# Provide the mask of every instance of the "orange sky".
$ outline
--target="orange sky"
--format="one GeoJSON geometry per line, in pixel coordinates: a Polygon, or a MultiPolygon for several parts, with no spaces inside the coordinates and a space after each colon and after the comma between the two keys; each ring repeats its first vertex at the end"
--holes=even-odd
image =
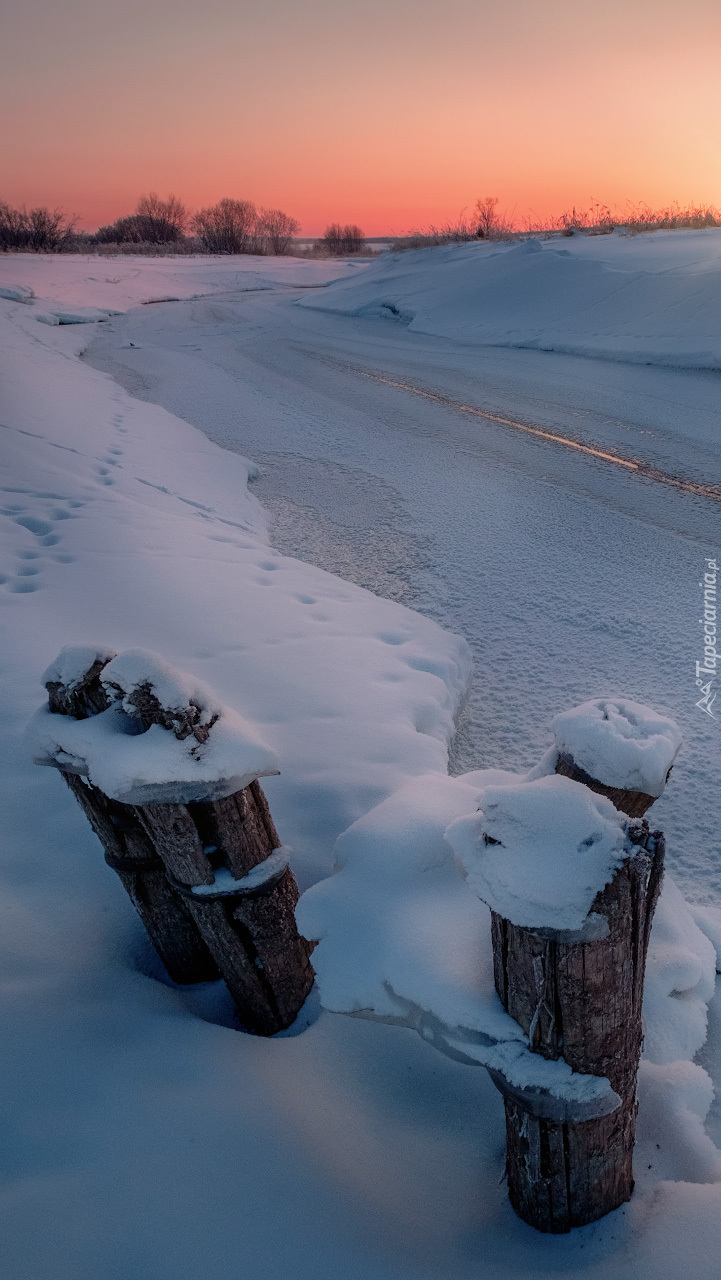
{"type": "Polygon", "coordinates": [[[721,0],[504,0],[373,0],[352,4],[334,0],[31,0],[5,0],[0,53],[0,201],[61,205],[89,229],[132,210],[141,191],[174,192],[195,208],[227,195],[283,208],[298,217],[306,234],[319,234],[330,220],[357,220],[368,234],[396,231],[454,217],[480,195],[495,194],[507,210],[544,216],[595,197],[611,202],[721,201],[721,0]]]}

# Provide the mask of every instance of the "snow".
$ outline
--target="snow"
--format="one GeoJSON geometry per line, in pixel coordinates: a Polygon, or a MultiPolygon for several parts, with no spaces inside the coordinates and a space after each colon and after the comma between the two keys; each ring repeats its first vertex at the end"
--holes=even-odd
{"type": "Polygon", "coordinates": [[[721,911],[718,907],[697,905],[692,908],[693,918],[701,931],[712,942],[716,955],[717,971],[721,971],[721,911]]]}
{"type": "Polygon", "coordinates": [[[249,255],[220,257],[197,256],[167,257],[80,255],[62,255],[12,254],[3,256],[0,266],[0,298],[11,296],[14,300],[32,301],[35,295],[43,314],[69,313],[79,315],[99,310],[109,315],[143,304],[199,298],[231,292],[310,285],[319,286],[349,273],[346,261],[334,259],[310,261],[291,258],[272,258],[249,255]]]}
{"type": "MultiPolygon", "coordinates": [[[[439,418],[397,407],[401,449],[385,421],[370,433],[366,393],[339,368],[348,355],[403,369],[403,324],[355,320],[345,347],[338,317],[282,302],[297,327],[277,342],[271,319],[289,283],[325,285],[327,264],[12,259],[0,263],[0,285],[32,285],[39,302],[1,302],[3,463],[3,732],[0,742],[4,787],[2,1039],[6,1265],[17,1280],[192,1279],[206,1273],[230,1280],[242,1265],[263,1275],[380,1280],[431,1274],[462,1280],[481,1271],[491,1280],[562,1274],[573,1280],[675,1280],[681,1274],[713,1280],[721,1247],[717,1153],[706,1124],[719,1055],[707,1041],[703,1067],[690,1060],[704,1041],[715,951],[674,884],[676,876],[712,900],[714,792],[704,771],[714,756],[714,725],[699,721],[678,675],[690,647],[683,592],[692,593],[708,512],[683,498],[654,505],[652,490],[579,467],[556,506],[552,484],[529,468],[516,479],[489,436],[478,468],[470,433],[443,456],[434,445],[439,418]],[[443,831],[477,809],[485,790],[526,785],[553,767],[549,720],[566,705],[621,686],[683,722],[685,747],[654,820],[674,835],[649,953],[634,1199],[606,1221],[561,1240],[541,1238],[514,1219],[503,1184],[503,1105],[481,1062],[564,1106],[609,1104],[603,1081],[581,1079],[530,1054],[493,993],[488,910],[460,874],[443,831]],[[320,988],[290,1032],[268,1043],[241,1034],[221,985],[185,990],[168,985],[117,878],[105,867],[96,839],[54,770],[34,769],[20,734],[38,699],[38,676],[61,647],[97,635],[118,651],[145,647],[212,688],[219,703],[249,723],[283,767],[263,785],[303,889],[298,919],[321,939],[313,954],[320,988]],[[135,399],[76,357],[98,330],[108,350],[127,346],[128,381],[151,400],[165,377],[181,412],[236,449],[282,455],[311,512],[329,474],[347,497],[345,516],[374,523],[367,571],[409,543],[400,511],[403,473],[443,534],[442,575],[427,547],[428,598],[475,635],[477,761],[513,766],[447,777],[448,744],[471,670],[467,645],[428,618],[269,547],[267,514],[245,486],[255,467],[156,405],[135,399]],[[152,296],[215,296],[214,300],[167,304],[83,327],[37,325],[38,310],[129,307],[152,296]],[[396,447],[399,471],[386,473],[401,495],[383,508],[372,478],[396,447]],[[313,361],[320,372],[311,394],[297,378],[313,361]],[[255,342],[276,398],[248,354],[255,342]],[[322,464],[325,445],[335,448],[335,471],[322,464]],[[181,346],[206,342],[208,359],[181,346]],[[234,289],[258,307],[243,313],[234,289]],[[231,351],[242,376],[226,374],[231,351]],[[650,619],[657,648],[649,662],[650,619]]],[[[648,448],[712,452],[713,415],[692,375],[653,412],[678,418],[678,435],[648,437],[648,448]]],[[[652,248],[678,276],[692,250],[652,248]]],[[[441,345],[423,345],[416,359],[430,378],[441,345]]],[[[516,261],[527,271],[548,254],[548,244],[516,261]]],[[[620,398],[597,430],[617,429],[620,398]]]]}
{"type": "Polygon", "coordinates": [[[336,848],[337,873],[308,889],[299,902],[296,914],[301,932],[318,943],[312,955],[324,1005],[332,1010],[349,1012],[370,1011],[377,1016],[410,1023],[416,1019],[418,1010],[430,1012],[449,1027],[463,1026],[495,1040],[519,1037],[519,1028],[507,1017],[494,993],[488,909],[469,891],[442,836],[452,819],[474,807],[479,791],[477,781],[432,774],[413,780],[360,818],[339,837],[336,848]]]}
{"type": "MultiPolygon", "coordinates": [[[[5,424],[3,604],[13,629],[24,715],[29,716],[39,675],[61,646],[98,633],[116,649],[145,647],[213,685],[221,702],[257,727],[257,734],[282,761],[283,777],[268,793],[280,831],[293,828],[299,876],[307,880],[330,868],[334,838],[357,816],[412,775],[445,767],[454,712],[466,686],[470,667],[467,645],[424,618],[269,549],[264,511],[245,486],[252,464],[209,443],[200,433],[160,409],[130,399],[105,376],[93,372],[73,358],[81,340],[77,330],[36,326],[32,308],[7,302],[0,320],[8,366],[4,379],[2,420],[5,424]]],[[[141,740],[116,735],[112,745],[123,777],[105,779],[110,791],[129,795],[137,764],[142,779],[150,762],[138,755],[141,740]]],[[[157,730],[151,737],[170,769],[178,765],[183,744],[167,742],[157,730]]],[[[186,758],[187,780],[202,780],[202,765],[186,758]]],[[[61,735],[84,731],[64,723],[61,735]]]]}
{"type": "Polygon", "coordinates": [[[237,880],[227,868],[223,867],[215,869],[213,883],[194,886],[191,891],[194,896],[207,897],[216,897],[241,893],[247,894],[251,891],[256,890],[282,875],[289,864],[288,849],[278,849],[261,862],[252,868],[249,873],[237,880]]]}
{"type": "MultiPolygon", "coordinates": [[[[431,776],[415,779],[354,823],[336,844],[337,873],[311,887],[302,896],[296,912],[301,932],[317,942],[312,959],[325,1008],[409,1026],[447,1055],[497,1069],[520,1087],[545,1087],[554,1098],[580,1102],[579,1080],[558,1075],[540,1086],[540,1067],[524,1052],[520,1028],[507,1016],[495,994],[489,908],[477,895],[475,878],[461,879],[455,862],[456,838],[473,860],[500,852],[500,846],[478,846],[478,838],[488,824],[481,815],[461,816],[490,801],[500,809],[491,830],[513,833],[511,851],[529,856],[531,875],[508,877],[513,891],[519,884],[535,886],[537,869],[541,871],[539,896],[545,895],[548,868],[559,856],[557,823],[543,846],[531,841],[517,814],[527,820],[568,805],[577,828],[568,823],[570,868],[567,884],[560,874],[561,893],[577,898],[578,864],[589,852],[576,848],[590,830],[607,831],[610,845],[625,843],[625,821],[608,800],[563,777],[546,776],[535,782],[536,768],[525,776],[499,770],[480,770],[454,778],[431,776]]],[[[644,1003],[645,1059],[659,1066],[691,1060],[706,1040],[707,1006],[714,992],[715,954],[670,876],[666,874],[656,912],[648,955],[644,1003]]],[[[578,928],[609,871],[608,862],[584,895],[582,909],[550,927],[578,928]]],[[[528,904],[517,891],[502,914],[528,904]]],[[[532,920],[520,919],[516,923],[539,925],[535,909],[532,920]]]]}
{"type": "Polygon", "coordinates": [[[473,243],[384,255],[362,275],[335,283],[321,296],[302,299],[300,305],[355,316],[384,314],[417,332],[437,335],[466,343],[536,349],[633,362],[707,369],[721,369],[721,230],[712,228],[694,233],[659,232],[629,237],[618,232],[605,236],[554,237],[542,243],[533,238],[517,243],[473,243]]]}
{"type": "Polygon", "coordinates": [[[116,656],[115,650],[105,645],[66,645],[46,669],[41,678],[41,683],[45,686],[55,683],[62,684],[70,692],[80,684],[96,662],[106,664],[116,656]]]}
{"type": "Polygon", "coordinates": [[[518,926],[576,931],[582,929],[595,897],[610,880],[626,853],[626,823],[610,801],[566,777],[550,776],[517,785],[488,786],[479,796],[480,812],[451,823],[445,836],[466,872],[471,889],[494,910],[518,926]]]}
{"type": "MultiPolygon", "coordinates": [[[[223,707],[211,689],[203,683],[173,668],[158,655],[137,647],[114,656],[100,674],[100,680],[111,698],[118,697],[122,703],[123,710],[130,716],[138,714],[138,705],[134,695],[140,692],[149,692],[171,719],[183,725],[191,707],[195,713],[192,724],[210,728],[217,718],[223,714],[223,707]]],[[[182,729],[176,736],[182,737],[182,729]]]]}
{"type": "Polygon", "coordinates": [[[100,714],[78,721],[67,715],[52,714],[45,706],[39,709],[29,726],[28,740],[35,763],[52,765],[82,774],[107,795],[126,804],[185,803],[218,799],[233,794],[255,779],[278,773],[277,758],[240,715],[227,709],[211,729],[207,742],[200,743],[191,735],[181,741],[169,730],[157,724],[138,734],[132,720],[117,703],[100,714]]]}
{"type": "Polygon", "coordinates": [[[554,717],[552,725],[559,751],[567,754],[591,777],[610,787],[641,792],[657,798],[662,793],[670,770],[681,745],[681,735],[676,722],[629,699],[599,698],[554,717]]]}
{"type": "Polygon", "coordinates": [[[656,910],[650,941],[644,997],[644,1012],[646,1020],[645,1055],[656,1064],[667,1064],[679,1059],[692,1059],[705,1042],[707,1031],[707,1007],[714,994],[716,958],[714,947],[699,927],[675,883],[667,874],[656,910]]]}

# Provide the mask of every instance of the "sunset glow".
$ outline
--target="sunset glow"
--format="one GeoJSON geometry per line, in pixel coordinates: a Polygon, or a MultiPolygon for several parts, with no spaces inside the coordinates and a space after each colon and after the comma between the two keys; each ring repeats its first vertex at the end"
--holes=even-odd
{"type": "Polygon", "coordinates": [[[401,232],[410,227],[455,217],[479,195],[494,194],[508,214],[544,216],[596,198],[623,206],[626,201],[721,201],[721,141],[718,96],[721,8],[716,0],[690,0],[682,7],[667,0],[550,1],[522,0],[505,8],[485,0],[399,0],[340,6],[330,0],[240,0],[159,0],[110,5],[109,0],[10,0],[4,21],[0,73],[3,120],[1,199],[14,203],[61,205],[89,229],[130,211],[142,191],[175,192],[193,208],[227,195],[283,208],[298,218],[306,235],[319,234],[330,219],[358,221],[369,234],[401,232]]]}

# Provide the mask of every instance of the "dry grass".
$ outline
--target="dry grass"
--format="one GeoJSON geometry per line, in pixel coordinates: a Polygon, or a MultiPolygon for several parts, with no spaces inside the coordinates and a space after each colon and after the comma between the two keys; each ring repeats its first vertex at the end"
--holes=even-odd
{"type": "Polygon", "coordinates": [[[574,234],[603,235],[618,231],[627,234],[639,234],[660,230],[701,229],[721,226],[721,210],[712,205],[680,205],[678,201],[658,209],[653,209],[644,202],[633,204],[629,202],[622,208],[595,201],[586,209],[573,208],[565,211],[557,217],[544,220],[529,218],[524,229],[525,234],[574,234]]]}
{"type": "Polygon", "coordinates": [[[455,222],[413,230],[393,244],[393,252],[467,242],[483,239],[496,240],[513,240],[530,235],[546,237],[557,235],[605,235],[616,231],[631,235],[661,230],[700,229],[721,226],[721,210],[712,205],[682,205],[677,202],[655,210],[645,203],[633,204],[629,201],[622,209],[594,201],[586,208],[573,207],[557,216],[541,219],[531,214],[521,227],[513,223],[512,216],[498,214],[496,199],[477,200],[473,216],[467,217],[463,211],[455,222]]]}

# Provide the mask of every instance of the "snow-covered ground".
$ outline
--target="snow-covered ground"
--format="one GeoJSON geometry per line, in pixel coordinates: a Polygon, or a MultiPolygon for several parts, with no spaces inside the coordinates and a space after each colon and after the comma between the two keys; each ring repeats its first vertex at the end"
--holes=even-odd
{"type": "MultiPolygon", "coordinates": [[[[609,463],[476,419],[396,385],[405,382],[617,448],[630,444],[664,474],[716,481],[719,446],[715,377],[514,351],[483,363],[476,333],[419,332],[363,308],[394,259],[371,266],[267,260],[106,260],[14,257],[0,263],[0,288],[31,287],[39,301],[0,300],[3,359],[3,695],[8,727],[2,738],[6,848],[3,867],[4,1185],[8,1270],[17,1280],[233,1276],[250,1267],[264,1275],[391,1277],[441,1275],[630,1277],[715,1276],[719,1249],[719,1155],[703,1125],[721,1069],[717,1016],[704,1046],[715,955],[670,880],[658,912],[649,963],[636,1193],[629,1207],[563,1241],[539,1237],[513,1217],[502,1186],[503,1104],[483,1072],[452,1060],[404,1028],[321,1011],[315,995],[292,1031],[267,1043],[239,1033],[221,986],[183,991],[164,982],[127,900],[56,773],[30,765],[21,730],[43,695],[37,679],[64,642],[149,647],[211,685],[278,755],[282,774],[265,785],[282,838],[293,847],[309,931],[328,932],[316,953],[323,1000],[331,1009],[367,1009],[416,1026],[423,1012],[467,1028],[491,1001],[486,910],[460,877],[442,831],[472,810],[488,778],[477,767],[529,768],[549,745],[552,714],[615,688],[675,716],[685,740],[666,795],[653,811],[670,836],[669,862],[688,895],[705,904],[708,931],[717,923],[717,724],[694,707],[698,580],[719,526],[714,498],[623,473],[609,463]],[[191,298],[80,326],[37,324],[37,317],[93,307],[116,312],[158,297],[191,298]],[[447,777],[448,750],[473,651],[476,673],[469,718],[453,741],[455,780],[447,777]],[[266,513],[247,488],[247,454],[263,464],[256,486],[274,516],[270,546],[266,513]],[[92,341],[89,357],[142,399],[76,357],[92,341]],[[281,551],[341,572],[344,581],[281,551]]],[[[424,267],[428,309],[455,287],[466,325],[472,301],[465,248],[435,276],[424,267]]],[[[670,275],[703,258],[692,237],[667,237],[670,275]]],[[[625,301],[606,322],[621,333],[625,301]]],[[[538,252],[512,258],[534,272],[538,252]]]]}

